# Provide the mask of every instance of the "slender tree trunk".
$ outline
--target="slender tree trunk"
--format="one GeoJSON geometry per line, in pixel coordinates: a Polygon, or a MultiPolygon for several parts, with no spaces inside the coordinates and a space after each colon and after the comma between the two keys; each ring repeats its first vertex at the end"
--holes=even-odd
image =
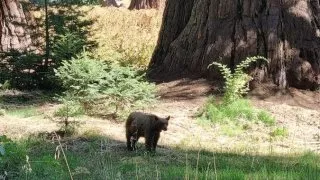
{"type": "Polygon", "coordinates": [[[221,61],[233,68],[242,60],[248,56],[261,55],[267,57],[270,61],[266,68],[258,63],[256,68],[252,73],[257,81],[262,81],[268,78],[272,78],[274,82],[282,88],[288,87],[288,85],[306,89],[315,89],[319,84],[320,74],[320,8],[319,1],[313,0],[263,0],[259,1],[243,0],[200,0],[186,0],[182,1],[172,0],[167,0],[162,26],[159,37],[158,44],[155,50],[149,66],[149,77],[155,79],[160,79],[177,78],[191,76],[214,78],[220,76],[216,68],[207,69],[208,64],[214,61],[221,61]]]}
{"type": "Polygon", "coordinates": [[[49,63],[50,49],[50,44],[49,29],[49,25],[48,8],[48,0],[45,0],[45,43],[46,47],[45,52],[46,50],[45,57],[45,62],[44,67],[47,68],[49,63]]]}
{"type": "Polygon", "coordinates": [[[12,49],[21,51],[28,50],[31,44],[31,39],[30,34],[25,27],[28,25],[26,15],[22,7],[22,6],[18,0],[1,0],[0,5],[0,26],[1,30],[0,35],[0,51],[8,51],[12,49]]]}
{"type": "Polygon", "coordinates": [[[140,9],[146,9],[157,8],[155,9],[159,8],[160,4],[160,0],[131,0],[131,1],[130,5],[128,9],[132,10],[135,9],[139,10],[140,9]]]}

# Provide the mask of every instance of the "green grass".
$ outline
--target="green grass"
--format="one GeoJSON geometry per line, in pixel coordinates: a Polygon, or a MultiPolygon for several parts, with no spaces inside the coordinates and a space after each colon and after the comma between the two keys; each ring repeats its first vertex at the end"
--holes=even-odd
{"type": "Polygon", "coordinates": [[[4,109],[0,109],[0,116],[4,116],[6,113],[4,109]]]}
{"type": "Polygon", "coordinates": [[[245,130],[245,128],[241,126],[231,123],[227,123],[229,124],[224,124],[221,126],[221,130],[222,134],[226,135],[231,137],[234,136],[238,135],[244,132],[245,130]]]}
{"type": "Polygon", "coordinates": [[[283,127],[279,128],[281,127],[277,127],[277,128],[273,130],[270,134],[272,137],[287,137],[289,134],[287,128],[283,127]]]}
{"type": "Polygon", "coordinates": [[[268,125],[274,125],[275,123],[275,121],[274,117],[271,116],[270,113],[269,113],[265,111],[260,111],[258,114],[258,119],[268,125]]]}
{"type": "MultiPolygon", "coordinates": [[[[268,155],[264,156],[256,155],[218,152],[198,151],[175,149],[159,148],[156,154],[145,154],[142,147],[138,152],[127,152],[125,148],[125,143],[109,139],[105,137],[83,137],[61,142],[68,149],[64,149],[74,179],[216,179],[257,179],[317,179],[320,175],[320,157],[312,153],[302,154],[293,154],[285,156],[268,155]]],[[[5,161],[0,161],[0,165],[8,174],[8,179],[69,179],[69,173],[64,159],[61,153],[59,158],[55,159],[54,155],[57,145],[57,143],[37,138],[32,138],[15,143],[15,149],[11,144],[10,153],[5,161]],[[25,156],[27,154],[29,158],[29,163],[32,170],[27,172],[25,167],[28,167],[25,156]]]]}
{"type": "Polygon", "coordinates": [[[255,122],[259,121],[264,123],[267,125],[274,125],[275,123],[275,119],[268,113],[262,110],[259,110],[255,108],[250,104],[248,100],[244,99],[235,100],[234,102],[227,104],[222,103],[222,104],[217,103],[217,101],[212,97],[210,97],[205,106],[203,110],[199,113],[200,119],[201,120],[208,121],[214,123],[239,122],[240,120],[244,120],[248,121],[255,122]]]}
{"type": "Polygon", "coordinates": [[[26,118],[36,116],[41,114],[41,113],[37,111],[36,107],[25,107],[21,108],[11,109],[7,111],[6,110],[6,114],[10,116],[13,116],[21,118],[26,118]]]}

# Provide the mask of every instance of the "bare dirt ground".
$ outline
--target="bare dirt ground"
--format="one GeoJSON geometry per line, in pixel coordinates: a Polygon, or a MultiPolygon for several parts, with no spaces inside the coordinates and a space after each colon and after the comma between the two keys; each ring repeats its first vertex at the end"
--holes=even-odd
{"type": "MultiPolygon", "coordinates": [[[[250,129],[241,131],[232,135],[224,133],[223,127],[218,125],[204,126],[200,125],[195,116],[196,112],[201,108],[209,94],[218,90],[213,84],[203,80],[199,80],[193,81],[186,79],[157,85],[160,99],[155,105],[141,111],[153,113],[163,117],[169,115],[172,117],[170,121],[168,131],[162,133],[159,144],[164,149],[172,147],[181,147],[185,148],[214,150],[258,153],[266,153],[275,152],[280,153],[310,151],[320,152],[320,92],[303,91],[294,89],[290,89],[288,92],[282,93],[276,90],[271,86],[265,86],[255,90],[250,93],[249,97],[254,105],[259,108],[269,111],[276,119],[276,127],[268,127],[262,124],[251,124],[250,129]],[[284,127],[288,129],[289,136],[272,138],[269,133],[277,127],[284,127]]],[[[20,118],[8,115],[0,117],[0,134],[7,134],[13,137],[22,137],[30,133],[57,130],[56,124],[47,118],[56,108],[57,104],[47,103],[37,109],[43,114],[27,118],[20,118]]],[[[81,126],[80,131],[93,131],[124,143],[117,144],[116,146],[125,147],[125,138],[124,123],[89,117],[85,117],[81,120],[85,123],[81,126]]],[[[138,140],[143,143],[143,139],[138,140]]],[[[229,131],[233,131],[232,127],[229,131]]]]}

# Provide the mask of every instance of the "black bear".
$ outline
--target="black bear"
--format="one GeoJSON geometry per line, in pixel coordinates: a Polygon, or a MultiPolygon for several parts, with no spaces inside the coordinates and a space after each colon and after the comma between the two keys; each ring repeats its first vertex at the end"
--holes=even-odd
{"type": "Polygon", "coordinates": [[[147,150],[150,151],[155,151],[160,135],[161,130],[166,131],[168,126],[168,122],[170,118],[170,116],[169,116],[165,118],[161,118],[155,115],[139,112],[132,112],[129,116],[126,122],[125,126],[126,130],[127,148],[131,151],[136,150],[136,143],[140,137],[144,137],[145,139],[145,145],[147,150]]]}

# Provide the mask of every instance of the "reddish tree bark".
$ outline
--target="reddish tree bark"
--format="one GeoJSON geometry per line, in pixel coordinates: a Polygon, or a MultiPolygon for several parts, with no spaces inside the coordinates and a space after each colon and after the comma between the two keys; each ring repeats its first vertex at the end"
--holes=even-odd
{"type": "Polygon", "coordinates": [[[160,4],[160,0],[131,0],[131,1],[130,5],[128,9],[132,10],[135,9],[139,10],[140,9],[146,9],[157,8],[155,9],[159,8],[160,4]]]}
{"type": "Polygon", "coordinates": [[[208,64],[221,59],[223,63],[227,64],[232,68],[248,56],[262,55],[268,58],[270,61],[266,67],[257,63],[257,67],[252,72],[256,81],[260,81],[270,78],[281,88],[292,86],[305,89],[313,89],[319,86],[320,72],[320,8],[319,1],[313,0],[266,0],[258,1],[244,0],[240,1],[228,0],[204,0],[200,1],[188,0],[181,1],[173,0],[167,0],[162,26],[159,37],[158,43],[150,63],[148,76],[153,79],[168,79],[192,76],[211,78],[215,78],[219,76],[219,72],[216,68],[207,69],[208,64]]]}
{"type": "Polygon", "coordinates": [[[28,24],[25,12],[24,11],[21,4],[18,0],[1,0],[0,5],[0,26],[1,30],[0,35],[0,51],[8,51],[12,49],[21,51],[28,50],[31,44],[31,39],[30,34],[26,28],[25,28],[28,24]]]}

